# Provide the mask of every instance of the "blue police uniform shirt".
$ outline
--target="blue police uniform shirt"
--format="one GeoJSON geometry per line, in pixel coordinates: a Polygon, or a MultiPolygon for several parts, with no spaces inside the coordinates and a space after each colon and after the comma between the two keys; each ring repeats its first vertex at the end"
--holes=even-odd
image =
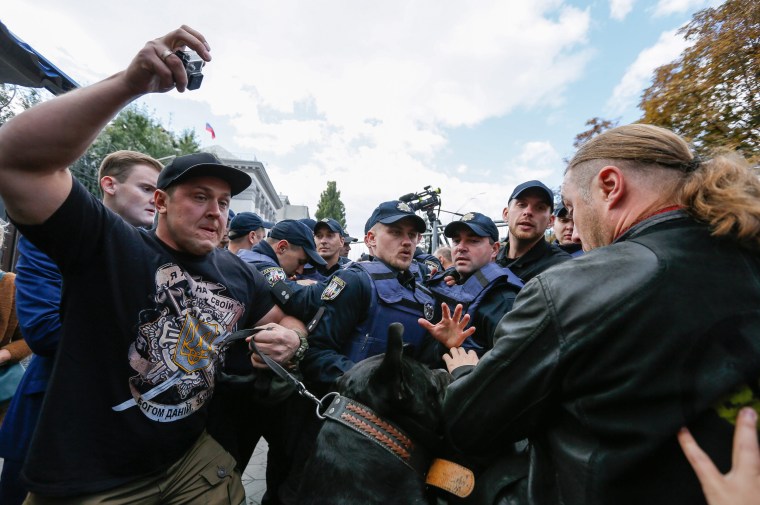
{"type": "Polygon", "coordinates": [[[446,276],[452,275],[456,278],[458,274],[453,267],[435,276],[429,281],[428,286],[438,301],[446,303],[453,312],[457,304],[464,305],[464,313],[469,314],[471,318],[467,327],[475,326],[476,332],[465,340],[461,347],[474,350],[480,357],[493,346],[495,329],[502,317],[511,310],[517,294],[523,285],[522,281],[508,269],[492,262],[450,287],[444,281],[446,276]]]}
{"type": "Polygon", "coordinates": [[[276,253],[268,242],[262,240],[253,247],[251,251],[242,250],[237,253],[239,257],[259,270],[267,281],[271,289],[274,299],[284,312],[306,323],[313,317],[320,305],[319,298],[324,287],[320,283],[310,286],[303,286],[289,279],[279,263],[276,253]]]}
{"type": "Polygon", "coordinates": [[[413,344],[412,354],[423,362],[438,365],[441,359],[434,339],[415,322],[420,316],[435,322],[440,316],[433,299],[424,287],[417,285],[414,275],[408,271],[400,272],[375,259],[371,262],[357,262],[335,273],[321,295],[326,312],[310,336],[310,347],[301,364],[301,369],[309,385],[320,392],[325,392],[333,388],[336,381],[360,359],[384,352],[388,325],[401,317],[402,303],[406,311],[405,341],[413,344]]]}

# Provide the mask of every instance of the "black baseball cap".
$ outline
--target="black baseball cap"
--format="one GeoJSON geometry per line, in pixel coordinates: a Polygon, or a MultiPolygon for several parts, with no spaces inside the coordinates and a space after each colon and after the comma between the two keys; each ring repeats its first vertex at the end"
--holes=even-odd
{"type": "Polygon", "coordinates": [[[536,180],[531,180],[518,185],[513,191],[509,198],[508,203],[521,195],[524,191],[535,188],[540,190],[539,192],[543,193],[546,197],[546,201],[553,210],[554,206],[554,195],[553,191],[540,181],[536,180]]]}
{"type": "Polygon", "coordinates": [[[417,229],[422,234],[426,229],[426,225],[424,220],[420,216],[416,215],[407,203],[395,200],[382,203],[374,210],[365,226],[365,233],[371,229],[376,223],[391,224],[405,218],[412,218],[417,229]]]}
{"type": "Polygon", "coordinates": [[[314,224],[316,225],[313,228],[315,235],[319,226],[327,226],[331,231],[335,233],[340,233],[341,237],[345,237],[346,235],[342,227],[338,221],[334,219],[330,218],[324,218],[314,224]]]}
{"type": "Polygon", "coordinates": [[[326,265],[325,260],[317,253],[312,230],[304,223],[294,220],[282,220],[277,223],[269,233],[269,237],[279,240],[285,240],[294,245],[303,247],[304,250],[309,258],[309,262],[313,265],[326,265]]]}
{"type": "Polygon", "coordinates": [[[252,212],[240,212],[230,221],[229,238],[234,239],[261,228],[272,228],[275,224],[264,220],[259,215],[252,212]]]}
{"type": "Polygon", "coordinates": [[[553,212],[553,215],[557,217],[563,217],[563,218],[568,214],[568,210],[567,209],[562,201],[560,201],[557,205],[553,212]]]}
{"type": "Polygon", "coordinates": [[[480,213],[475,212],[471,212],[464,215],[458,220],[450,222],[444,229],[444,236],[451,238],[462,228],[467,228],[477,235],[483,237],[490,237],[494,242],[498,242],[499,238],[498,230],[492,219],[480,213]]]}
{"type": "Polygon", "coordinates": [[[232,196],[239,194],[247,188],[252,182],[251,177],[246,173],[238,169],[225,165],[213,154],[200,152],[176,157],[160,171],[156,187],[163,191],[173,184],[186,180],[193,177],[204,176],[217,177],[227,182],[230,186],[232,196]]]}

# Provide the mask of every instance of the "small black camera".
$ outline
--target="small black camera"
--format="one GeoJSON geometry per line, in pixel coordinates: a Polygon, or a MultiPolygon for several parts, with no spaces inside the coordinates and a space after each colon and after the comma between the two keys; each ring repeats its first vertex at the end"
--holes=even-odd
{"type": "Polygon", "coordinates": [[[200,87],[203,79],[202,69],[205,63],[203,60],[195,51],[189,50],[184,51],[179,50],[174,53],[182,60],[188,79],[187,90],[195,90],[200,87]]]}

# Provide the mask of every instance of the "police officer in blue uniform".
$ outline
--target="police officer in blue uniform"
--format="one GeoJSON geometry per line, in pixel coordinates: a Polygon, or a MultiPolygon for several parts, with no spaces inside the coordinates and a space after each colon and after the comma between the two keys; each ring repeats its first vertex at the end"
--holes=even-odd
{"type": "MultiPolygon", "coordinates": [[[[271,374],[267,374],[251,384],[219,383],[215,395],[228,401],[215,402],[212,406],[212,416],[209,423],[209,431],[236,459],[239,468],[245,468],[261,436],[265,437],[269,446],[267,458],[267,492],[263,503],[277,503],[276,493],[291,467],[292,451],[289,445],[290,414],[293,408],[292,388],[271,374]],[[235,429],[224,429],[233,424],[235,429]]],[[[238,256],[259,270],[269,283],[276,301],[284,312],[307,323],[319,307],[319,296],[322,290],[319,286],[302,286],[289,278],[301,272],[307,262],[325,264],[316,249],[311,231],[307,225],[294,220],[283,220],[274,225],[268,237],[257,243],[252,250],[239,250],[238,256]]]]}
{"type": "Polygon", "coordinates": [[[294,220],[284,220],[277,223],[272,229],[268,237],[255,245],[251,251],[240,251],[239,256],[245,261],[252,264],[263,274],[270,286],[276,301],[284,312],[306,322],[310,320],[319,307],[319,298],[322,288],[301,285],[290,278],[303,272],[304,265],[308,263],[322,265],[326,263],[317,252],[312,232],[305,224],[294,220]]]}
{"type": "Polygon", "coordinates": [[[511,310],[515,297],[524,283],[508,269],[499,265],[494,261],[499,250],[498,230],[495,224],[489,217],[477,212],[466,213],[460,220],[449,223],[444,230],[444,235],[452,240],[452,259],[455,266],[434,276],[427,285],[438,300],[447,303],[452,311],[457,304],[462,304],[465,312],[470,315],[469,325],[475,327],[476,332],[461,345],[466,349],[473,349],[480,356],[492,347],[495,328],[502,317],[511,310]],[[453,278],[456,284],[450,285],[445,281],[449,278],[453,278]]]}
{"type": "Polygon", "coordinates": [[[326,263],[323,265],[314,265],[310,263],[304,266],[303,273],[297,277],[300,279],[309,279],[319,282],[324,281],[349,261],[342,262],[340,254],[345,242],[345,233],[339,222],[331,218],[324,218],[316,223],[313,229],[314,233],[314,240],[318,253],[326,263]]]}
{"type": "Polygon", "coordinates": [[[374,252],[374,260],[352,263],[349,267],[335,272],[321,296],[326,311],[309,338],[310,346],[301,364],[301,370],[310,387],[321,392],[331,390],[338,378],[358,361],[385,351],[388,326],[393,322],[400,322],[405,326],[404,339],[411,355],[431,364],[439,362],[441,357],[430,351],[435,341],[419,324],[418,319],[435,320],[437,314],[435,301],[428,290],[417,283],[414,275],[410,272],[414,251],[420,236],[425,230],[425,223],[405,202],[389,201],[377,206],[367,223],[367,240],[374,252]]]}
{"type": "Polygon", "coordinates": [[[266,229],[271,229],[275,224],[264,220],[258,214],[251,212],[240,212],[231,218],[228,232],[229,242],[228,249],[233,253],[239,256],[243,256],[265,237],[266,229]]]}

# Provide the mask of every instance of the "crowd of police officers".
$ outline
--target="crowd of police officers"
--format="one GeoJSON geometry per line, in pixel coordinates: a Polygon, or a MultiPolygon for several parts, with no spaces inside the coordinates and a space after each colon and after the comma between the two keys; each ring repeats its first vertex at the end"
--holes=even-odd
{"type": "MultiPolygon", "coordinates": [[[[305,321],[309,329],[308,346],[299,367],[308,388],[318,396],[334,390],[337,379],[360,360],[385,352],[387,327],[395,321],[404,324],[405,353],[433,367],[443,366],[442,355],[448,350],[431,336],[446,309],[448,318],[461,306],[458,316],[468,315],[467,338],[461,346],[481,356],[494,345],[494,333],[500,319],[509,312],[521,287],[540,272],[573,256],[568,252],[582,253],[578,238],[572,236],[572,221],[561,204],[555,212],[555,195],[544,183],[533,179],[517,186],[509,197],[502,217],[508,225],[506,238],[500,242],[496,222],[480,212],[467,212],[444,227],[443,234],[450,243],[452,265],[445,269],[438,259],[420,248],[427,224],[407,201],[396,200],[380,203],[366,222],[364,240],[369,252],[358,261],[351,261],[342,254],[351,239],[335,218],[284,220],[275,224],[266,222],[253,212],[240,212],[229,223],[230,250],[263,274],[284,311],[305,321]],[[566,223],[553,242],[546,239],[546,232],[561,219],[566,223]]],[[[260,436],[265,436],[269,444],[266,503],[286,502],[295,485],[299,464],[306,456],[318,426],[310,420],[309,405],[285,387],[277,388],[278,379],[274,377],[266,398],[233,404],[225,400],[241,386],[220,384],[212,410],[210,431],[236,458],[240,467],[245,467],[260,436]],[[230,419],[237,419],[239,429],[230,429],[230,419]]],[[[514,454],[512,465],[519,465],[518,478],[527,475],[526,455],[514,454]]]]}

